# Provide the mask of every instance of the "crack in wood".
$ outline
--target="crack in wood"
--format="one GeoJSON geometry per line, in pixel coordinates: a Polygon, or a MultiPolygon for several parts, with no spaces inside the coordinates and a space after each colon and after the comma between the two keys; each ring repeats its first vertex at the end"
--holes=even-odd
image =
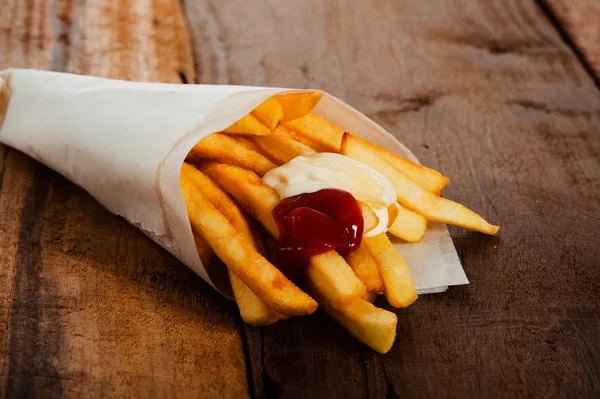
{"type": "Polygon", "coordinates": [[[370,351],[365,352],[363,364],[364,378],[366,385],[366,390],[367,394],[366,397],[371,398],[382,398],[387,390],[387,383],[385,380],[380,360],[377,354],[369,350],[370,351]]]}
{"type": "Polygon", "coordinates": [[[372,119],[381,118],[389,122],[390,122],[399,114],[418,112],[424,109],[432,106],[440,99],[446,95],[443,93],[427,93],[415,96],[414,98],[404,99],[398,98],[381,93],[373,97],[374,100],[394,101],[399,102],[397,106],[382,110],[368,113],[365,115],[372,119]]]}
{"type": "Polygon", "coordinates": [[[246,330],[248,327],[241,321],[240,328],[240,335],[242,343],[242,349],[243,349],[246,366],[246,374],[248,387],[248,391],[249,397],[254,398],[256,397],[256,389],[254,385],[254,381],[252,367],[251,358],[249,349],[248,336],[246,330]]]}
{"type": "Polygon", "coordinates": [[[270,375],[267,370],[265,363],[265,356],[264,333],[264,328],[260,328],[261,356],[261,373],[264,397],[268,399],[278,399],[282,397],[284,392],[280,386],[270,375]]]}
{"type": "Polygon", "coordinates": [[[526,99],[509,100],[507,104],[521,107],[527,109],[543,112],[547,114],[556,114],[568,117],[588,116],[589,117],[596,115],[600,116],[600,111],[584,110],[573,109],[563,108],[553,108],[544,103],[534,101],[526,99]]]}
{"type": "Polygon", "coordinates": [[[526,39],[506,41],[484,36],[477,36],[473,35],[467,36],[452,36],[448,34],[437,34],[429,39],[445,43],[468,47],[487,52],[493,55],[510,55],[529,56],[550,55],[558,57],[566,56],[565,52],[551,46],[544,46],[540,43],[536,43],[526,39]]]}
{"type": "Polygon", "coordinates": [[[388,376],[388,374],[381,359],[379,355],[377,355],[377,358],[385,380],[387,390],[386,391],[386,396],[385,394],[386,399],[400,399],[399,395],[396,392],[392,381],[388,376]]]}

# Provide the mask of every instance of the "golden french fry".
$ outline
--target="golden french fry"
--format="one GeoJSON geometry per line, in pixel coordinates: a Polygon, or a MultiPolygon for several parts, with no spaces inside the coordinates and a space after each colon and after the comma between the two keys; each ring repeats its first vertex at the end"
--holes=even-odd
{"type": "MultiPolygon", "coordinates": [[[[250,171],[230,165],[220,164],[212,162],[203,162],[200,166],[201,170],[213,179],[222,189],[230,194],[244,209],[255,217],[266,229],[275,238],[279,237],[279,232],[271,211],[279,202],[279,194],[269,186],[262,184],[261,179],[250,171]]],[[[312,281],[320,287],[328,287],[328,298],[330,302],[336,305],[349,303],[364,294],[366,288],[353,272],[349,265],[334,250],[312,258],[306,270],[307,274],[312,281]]]]}
{"type": "Polygon", "coordinates": [[[238,167],[212,162],[201,162],[199,166],[200,170],[210,177],[224,191],[230,194],[237,202],[244,209],[258,220],[273,237],[279,237],[279,231],[272,214],[272,210],[280,202],[279,195],[271,187],[263,184],[259,176],[247,170],[238,167]]]}
{"type": "Polygon", "coordinates": [[[201,262],[205,265],[207,265],[215,255],[214,252],[207,242],[195,231],[193,233],[196,246],[201,262]]]}
{"type": "Polygon", "coordinates": [[[243,321],[248,324],[254,326],[264,326],[273,324],[280,319],[280,315],[275,312],[246,285],[241,278],[228,268],[229,275],[233,293],[243,321]]]}
{"type": "Polygon", "coordinates": [[[210,246],[195,229],[192,228],[193,237],[201,260],[208,276],[212,282],[225,297],[236,300],[232,288],[228,269],[222,261],[214,252],[210,246]]]}
{"type": "Polygon", "coordinates": [[[426,218],[422,215],[412,211],[398,204],[392,204],[397,210],[397,215],[388,229],[389,233],[408,242],[415,243],[420,241],[426,232],[427,222],[426,218]]]}
{"type": "Polygon", "coordinates": [[[223,130],[224,133],[234,134],[251,135],[268,135],[273,131],[252,114],[248,114],[239,120],[229,127],[223,130]]]}
{"type": "MultiPolygon", "coordinates": [[[[251,233],[253,237],[254,243],[258,251],[263,257],[268,258],[270,252],[265,241],[267,235],[264,234],[264,230],[260,224],[253,218],[247,214],[243,214],[244,218],[250,227],[251,233]]],[[[286,320],[290,318],[290,315],[287,315],[275,312],[279,320],[286,320]]]]}
{"type": "Polygon", "coordinates": [[[251,136],[232,135],[234,136],[230,136],[240,144],[250,150],[253,151],[261,153],[261,150],[259,146],[251,140],[251,136]]]}
{"type": "Polygon", "coordinates": [[[309,266],[306,269],[306,273],[310,282],[317,287],[330,304],[334,307],[342,307],[360,298],[366,291],[365,285],[360,281],[346,262],[337,252],[332,251],[311,257],[309,266]]]}
{"type": "Polygon", "coordinates": [[[273,97],[266,100],[255,108],[251,113],[253,115],[265,125],[268,127],[271,132],[275,130],[280,123],[284,116],[284,112],[282,107],[278,100],[273,97]]]}
{"type": "Polygon", "coordinates": [[[239,166],[253,171],[262,176],[268,171],[278,166],[259,152],[252,149],[241,143],[234,138],[221,133],[214,133],[200,140],[192,149],[190,153],[191,157],[199,157],[239,166]]]}
{"type": "Polygon", "coordinates": [[[357,250],[349,254],[346,258],[347,262],[354,272],[355,274],[362,282],[366,287],[368,291],[378,293],[383,291],[384,287],[383,281],[377,264],[366,245],[363,238],[363,241],[357,250]]]}
{"type": "Polygon", "coordinates": [[[184,163],[181,169],[181,174],[192,182],[197,189],[201,191],[202,195],[206,197],[218,211],[224,215],[232,226],[234,227],[249,244],[255,246],[253,236],[250,228],[248,224],[237,206],[229,196],[224,192],[207,176],[190,164],[184,163]]]}
{"type": "Polygon", "coordinates": [[[321,308],[335,321],[357,339],[379,353],[385,354],[390,350],[395,340],[397,323],[397,316],[393,313],[377,307],[365,300],[361,299],[356,300],[341,308],[336,308],[332,306],[317,288],[309,284],[307,289],[317,300],[321,308]]]}
{"type": "MultiPolygon", "coordinates": [[[[206,176],[189,164],[184,163],[182,167],[181,173],[193,183],[206,197],[227,219],[246,241],[254,246],[254,240],[253,235],[245,219],[231,198],[226,194],[206,176]]],[[[247,323],[254,326],[260,326],[269,325],[277,321],[280,317],[272,310],[233,272],[227,267],[233,293],[241,315],[242,319],[247,323]]],[[[200,240],[196,238],[196,245],[199,251],[201,260],[206,264],[203,259],[210,248],[204,239],[200,240]]]]}
{"type": "Polygon", "coordinates": [[[448,184],[449,179],[437,171],[418,164],[378,146],[370,142],[356,136],[352,136],[354,140],[358,142],[364,147],[383,160],[387,161],[427,191],[437,194],[448,184]]]}
{"type": "Polygon", "coordinates": [[[289,128],[289,126],[280,125],[279,129],[280,133],[284,134],[312,149],[317,152],[329,152],[330,150],[324,146],[319,144],[312,140],[296,132],[289,128]]]}
{"type": "Polygon", "coordinates": [[[377,352],[383,354],[387,353],[393,345],[396,336],[397,316],[391,312],[377,307],[366,301],[359,299],[342,309],[334,309],[325,304],[323,307],[326,313],[339,324],[347,330],[351,335],[377,352]]]}
{"type": "Polygon", "coordinates": [[[377,298],[378,294],[377,292],[369,291],[368,291],[360,298],[370,303],[374,303],[377,298]]]}
{"type": "Polygon", "coordinates": [[[417,299],[417,294],[410,272],[406,263],[400,254],[394,247],[385,233],[380,234],[372,237],[365,237],[363,240],[379,267],[384,286],[384,294],[390,305],[399,308],[407,307],[417,299]]]}
{"type": "Polygon", "coordinates": [[[342,153],[371,167],[387,178],[392,184],[397,194],[397,198],[399,203],[421,214],[430,220],[446,223],[492,235],[496,234],[500,227],[492,225],[476,213],[457,203],[428,192],[388,162],[381,159],[350,134],[346,133],[343,138],[342,153]]]}
{"type": "Polygon", "coordinates": [[[399,207],[400,205],[396,203],[393,203],[388,206],[388,228],[393,225],[394,222],[398,215],[399,211],[399,207]]]}
{"type": "Polygon", "coordinates": [[[249,227],[256,247],[260,254],[265,257],[269,257],[270,250],[267,246],[266,239],[267,238],[262,225],[242,209],[238,208],[242,214],[247,223],[249,227]]]}
{"type": "MultiPolygon", "coordinates": [[[[436,171],[413,162],[384,149],[374,144],[353,135],[355,140],[360,141],[362,145],[382,159],[386,160],[428,191],[439,194],[442,188],[448,184],[449,179],[436,171]]],[[[285,124],[294,131],[326,148],[330,151],[340,152],[344,130],[313,113],[310,113],[301,118],[285,124]]]]}
{"type": "Polygon", "coordinates": [[[253,141],[253,137],[269,137],[267,136],[249,136],[233,135],[229,137],[231,137],[237,141],[238,143],[254,153],[259,153],[268,159],[275,164],[279,166],[279,162],[264,151],[253,141]]]}
{"type": "Polygon", "coordinates": [[[369,205],[361,201],[357,201],[361,209],[361,213],[363,218],[364,224],[363,234],[369,232],[378,226],[379,222],[379,218],[373,210],[369,205]]]}
{"type": "MultiPolygon", "coordinates": [[[[289,317],[278,314],[272,310],[255,294],[251,290],[242,280],[225,265],[221,263],[221,267],[226,269],[233,295],[240,311],[240,315],[245,322],[254,326],[264,326],[273,324],[279,319],[285,320],[289,317]]],[[[200,234],[194,230],[193,233],[196,246],[203,264],[215,284],[217,284],[214,266],[211,262],[216,259],[213,250],[200,234]],[[213,269],[213,273],[209,272],[213,269]]],[[[220,276],[222,273],[216,273],[220,276]]]]}
{"type": "Polygon", "coordinates": [[[283,128],[279,128],[270,135],[266,136],[259,136],[253,137],[252,141],[259,147],[262,152],[266,153],[269,158],[273,159],[282,164],[287,162],[298,156],[306,156],[316,153],[313,149],[306,145],[294,139],[288,134],[283,132],[283,128]]]}
{"type": "Polygon", "coordinates": [[[283,122],[287,122],[302,117],[316,106],[322,97],[322,92],[306,92],[304,93],[293,93],[273,96],[280,103],[283,110],[283,122]]]}
{"type": "Polygon", "coordinates": [[[255,293],[273,309],[278,312],[290,315],[303,315],[310,314],[316,310],[317,306],[315,301],[286,278],[283,274],[256,251],[229,222],[195,186],[191,180],[182,174],[180,181],[181,190],[188,212],[188,216],[194,229],[199,232],[212,248],[217,256],[255,293]]]}
{"type": "Polygon", "coordinates": [[[254,153],[258,153],[265,157],[278,166],[278,161],[272,158],[257,145],[252,139],[255,137],[269,137],[267,136],[251,136],[233,135],[229,135],[234,139],[241,145],[254,153]]]}
{"type": "Polygon", "coordinates": [[[310,112],[302,117],[286,123],[285,127],[290,129],[326,148],[329,151],[336,152],[340,152],[342,143],[342,139],[344,134],[344,130],[328,121],[324,118],[311,112],[310,112]]]}

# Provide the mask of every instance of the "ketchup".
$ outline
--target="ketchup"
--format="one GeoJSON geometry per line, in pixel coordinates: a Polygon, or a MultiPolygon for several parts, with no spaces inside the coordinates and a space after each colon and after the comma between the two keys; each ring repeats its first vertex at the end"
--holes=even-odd
{"type": "Polygon", "coordinates": [[[302,194],[284,199],[274,208],[272,213],[280,233],[279,243],[274,248],[271,260],[280,270],[290,278],[296,277],[308,264],[311,257],[334,249],[344,257],[359,248],[363,232],[364,224],[359,204],[355,198],[348,192],[336,189],[323,189],[313,193],[302,194]]]}

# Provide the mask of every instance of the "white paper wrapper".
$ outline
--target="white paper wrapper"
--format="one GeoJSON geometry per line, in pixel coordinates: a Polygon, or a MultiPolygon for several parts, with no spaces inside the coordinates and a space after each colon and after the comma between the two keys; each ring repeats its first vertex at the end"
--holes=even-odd
{"type": "MultiPolygon", "coordinates": [[[[25,153],[53,169],[84,189],[110,211],[125,218],[184,263],[215,288],[197,254],[189,221],[179,186],[180,168],[188,152],[202,137],[230,126],[263,101],[274,94],[299,90],[237,86],[207,85],[183,85],[125,82],[85,76],[31,70],[13,69],[0,72],[0,141],[25,153]]],[[[431,223],[423,240],[417,244],[395,243],[410,268],[419,293],[442,292],[450,285],[469,284],[445,226],[431,223]]],[[[416,161],[414,155],[382,128],[365,116],[334,97],[325,94],[314,111],[343,128],[376,144],[416,161]]]]}

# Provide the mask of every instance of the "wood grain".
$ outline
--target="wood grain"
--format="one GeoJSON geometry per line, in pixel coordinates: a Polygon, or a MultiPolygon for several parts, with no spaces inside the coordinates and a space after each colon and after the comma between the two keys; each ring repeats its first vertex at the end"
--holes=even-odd
{"type": "Polygon", "coordinates": [[[281,323],[247,335],[253,388],[256,397],[479,397],[592,396],[600,390],[598,375],[600,322],[594,314],[600,310],[597,261],[600,257],[598,206],[600,194],[600,94],[590,77],[534,1],[481,2],[464,0],[384,1],[363,5],[341,0],[280,3],[267,0],[253,2],[204,0],[185,2],[197,54],[199,82],[321,88],[341,98],[373,118],[411,148],[425,164],[437,168],[453,179],[445,195],[468,205],[502,226],[499,237],[492,238],[456,229],[450,231],[472,284],[451,289],[442,295],[422,296],[413,308],[400,312],[397,342],[389,355],[376,356],[349,338],[331,322],[320,316],[281,323]]]}
{"type": "Polygon", "coordinates": [[[233,304],[222,298],[185,267],[121,219],[110,214],[79,188],[18,152],[0,146],[0,397],[212,397],[305,398],[490,397],[597,397],[600,393],[600,291],[599,246],[600,222],[600,90],[534,0],[477,1],[469,0],[376,1],[359,3],[346,0],[279,2],[272,0],[162,0],[86,2],[74,0],[4,0],[0,2],[0,67],[26,67],[83,73],[122,79],[321,88],[345,100],[393,133],[425,162],[453,179],[444,195],[465,204],[503,226],[497,238],[451,228],[453,239],[472,284],[442,294],[422,296],[412,308],[400,312],[397,343],[389,354],[381,357],[354,340],[321,313],[260,328],[243,326],[233,304]]]}
{"type": "Polygon", "coordinates": [[[593,0],[541,0],[548,8],[554,17],[559,23],[562,30],[563,28],[579,51],[595,76],[597,84],[600,86],[600,2],[593,0]]]}
{"type": "MultiPolygon", "coordinates": [[[[2,156],[0,171],[0,382],[0,397],[8,396],[13,390],[13,385],[8,376],[19,372],[22,377],[30,380],[34,373],[45,377],[52,374],[51,368],[39,356],[40,325],[34,321],[30,327],[29,320],[37,318],[41,309],[35,290],[40,281],[28,273],[35,268],[35,254],[31,254],[29,243],[39,245],[38,231],[35,227],[36,210],[32,208],[37,205],[33,180],[38,166],[35,161],[7,147],[0,145],[2,156]],[[15,301],[14,292],[28,290],[30,294],[21,301],[15,301]],[[10,345],[13,340],[13,331],[21,342],[29,341],[29,345],[10,345]],[[17,362],[23,366],[20,370],[16,370],[15,366],[17,362]]],[[[53,19],[49,4],[41,4],[36,7],[29,2],[13,0],[2,2],[0,16],[0,69],[10,66],[44,69],[52,69],[54,38],[50,29],[53,19]]],[[[41,383],[45,391],[49,393],[53,392],[52,384],[41,383]]],[[[54,381],[58,380],[54,374],[54,381]]]]}

